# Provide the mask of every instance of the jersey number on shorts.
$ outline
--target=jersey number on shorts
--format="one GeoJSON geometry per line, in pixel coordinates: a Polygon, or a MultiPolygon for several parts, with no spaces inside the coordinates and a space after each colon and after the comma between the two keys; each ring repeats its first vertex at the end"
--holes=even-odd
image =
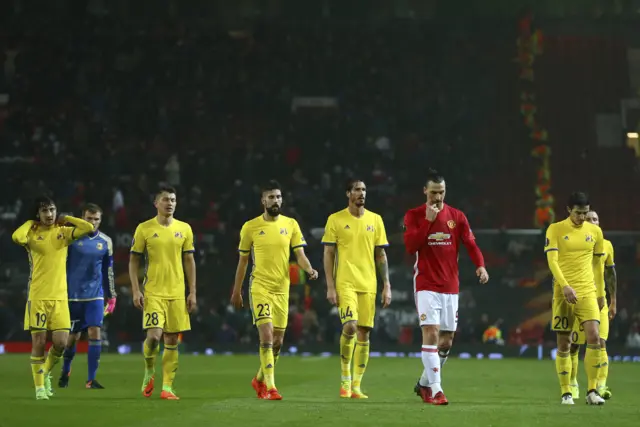
{"type": "Polygon", "coordinates": [[[345,310],[341,310],[341,312],[340,316],[343,320],[347,318],[353,318],[353,314],[350,308],[350,306],[347,306],[345,310]]]}
{"type": "Polygon", "coordinates": [[[269,304],[259,304],[257,305],[258,311],[258,316],[256,317],[268,317],[272,314],[270,312],[270,308],[269,304]]]}
{"type": "Polygon", "coordinates": [[[554,329],[559,329],[560,327],[563,329],[567,329],[569,325],[569,321],[568,317],[555,316],[554,319],[555,323],[554,325],[554,329]]]}
{"type": "Polygon", "coordinates": [[[159,313],[156,312],[152,313],[146,313],[146,322],[145,326],[149,327],[152,326],[158,326],[159,322],[158,314],[159,313]]]}
{"type": "Polygon", "coordinates": [[[36,313],[36,327],[43,327],[46,325],[47,315],[43,313],[36,313]]]}

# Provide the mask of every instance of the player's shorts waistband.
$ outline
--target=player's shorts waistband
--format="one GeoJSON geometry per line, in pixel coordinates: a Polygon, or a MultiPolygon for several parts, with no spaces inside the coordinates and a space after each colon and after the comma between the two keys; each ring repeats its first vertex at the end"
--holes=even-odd
{"type": "Polygon", "coordinates": [[[66,298],[62,299],[52,298],[39,298],[37,299],[28,299],[27,302],[50,301],[53,302],[66,302],[70,301],[66,298]]]}

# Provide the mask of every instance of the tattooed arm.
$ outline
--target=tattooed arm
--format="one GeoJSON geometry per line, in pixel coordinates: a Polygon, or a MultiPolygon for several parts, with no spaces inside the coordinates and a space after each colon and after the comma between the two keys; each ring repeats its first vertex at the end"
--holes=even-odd
{"type": "Polygon", "coordinates": [[[384,247],[376,247],[375,252],[375,258],[378,271],[382,279],[383,283],[383,289],[381,301],[383,305],[383,309],[389,306],[391,302],[391,286],[389,278],[389,269],[387,256],[384,247]]]}

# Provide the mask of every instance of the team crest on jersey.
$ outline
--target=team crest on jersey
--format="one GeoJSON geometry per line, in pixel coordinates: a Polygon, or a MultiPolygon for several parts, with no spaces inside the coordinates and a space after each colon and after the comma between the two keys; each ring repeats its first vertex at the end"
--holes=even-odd
{"type": "Polygon", "coordinates": [[[62,233],[57,235],[57,239],[60,240],[64,239],[64,235],[62,233]]]}
{"type": "Polygon", "coordinates": [[[367,225],[366,230],[369,232],[374,232],[375,230],[373,225],[367,225]]]}
{"type": "Polygon", "coordinates": [[[453,229],[457,226],[456,225],[455,221],[451,220],[450,220],[446,222],[448,223],[447,224],[449,228],[449,229],[453,229]]]}
{"type": "Polygon", "coordinates": [[[183,234],[180,232],[175,232],[174,236],[177,238],[183,238],[183,234]]]}
{"type": "Polygon", "coordinates": [[[288,235],[288,232],[286,228],[281,228],[280,230],[280,234],[283,235],[288,235]]]}
{"type": "Polygon", "coordinates": [[[78,246],[83,246],[83,242],[81,241],[79,241],[78,244],[78,246]]]}
{"type": "Polygon", "coordinates": [[[99,250],[102,250],[103,248],[103,244],[99,242],[96,244],[96,248],[99,250]]]}
{"type": "Polygon", "coordinates": [[[588,234],[586,236],[586,240],[584,241],[589,242],[593,242],[594,240],[592,235],[588,234]]]}

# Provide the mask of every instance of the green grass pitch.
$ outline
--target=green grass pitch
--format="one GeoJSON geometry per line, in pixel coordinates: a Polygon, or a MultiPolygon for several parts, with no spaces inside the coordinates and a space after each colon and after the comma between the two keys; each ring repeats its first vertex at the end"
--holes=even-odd
{"type": "MultiPolygon", "coordinates": [[[[338,396],[340,371],[338,357],[322,358],[281,357],[276,369],[277,386],[285,398],[279,402],[257,400],[249,383],[258,366],[258,356],[198,356],[182,355],[175,385],[181,401],[161,401],[158,387],[152,398],[146,399],[139,394],[144,365],[141,355],[103,355],[98,377],[106,390],[85,390],[86,355],[77,355],[69,388],[58,390],[50,401],[35,401],[28,355],[2,355],[0,362],[0,427],[15,427],[43,425],[69,427],[145,427],[180,426],[187,427],[210,426],[368,426],[516,426],[640,426],[640,407],[637,402],[640,383],[640,365],[615,363],[610,366],[610,385],[614,397],[603,407],[586,406],[582,396],[573,408],[561,405],[553,360],[450,360],[443,369],[443,385],[451,404],[446,407],[433,407],[424,403],[411,391],[422,368],[420,358],[371,358],[362,389],[370,395],[368,400],[341,400],[338,396]]],[[[581,385],[586,386],[581,364],[581,385]]]]}

